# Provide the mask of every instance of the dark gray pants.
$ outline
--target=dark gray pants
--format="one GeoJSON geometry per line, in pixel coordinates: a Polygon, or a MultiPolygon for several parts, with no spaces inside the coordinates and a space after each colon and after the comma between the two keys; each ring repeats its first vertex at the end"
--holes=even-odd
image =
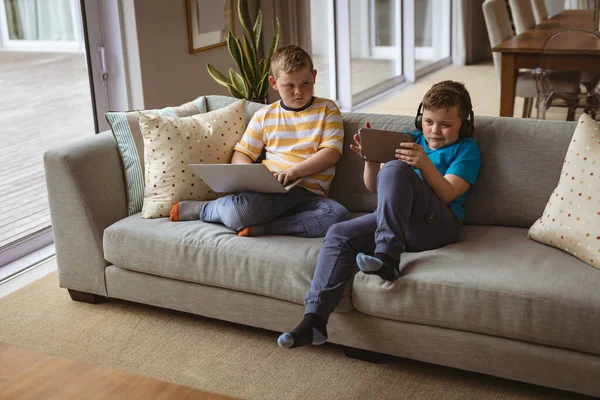
{"type": "Polygon", "coordinates": [[[357,269],[356,262],[357,253],[375,254],[384,253],[399,260],[404,251],[416,252],[434,249],[458,241],[460,221],[445,203],[441,201],[418,175],[404,161],[390,161],[383,166],[377,177],[377,187],[378,199],[377,210],[373,213],[333,225],[328,231],[319,255],[311,287],[305,298],[305,312],[317,314],[326,321],[339,302],[346,284],[357,269]]]}
{"type": "Polygon", "coordinates": [[[289,235],[303,237],[323,237],[332,224],[350,219],[350,214],[346,208],[333,199],[318,195],[304,188],[296,186],[286,193],[267,193],[245,192],[233,195],[227,195],[205,205],[200,214],[200,219],[205,222],[214,222],[221,223],[233,230],[238,231],[246,227],[261,228],[264,235],[289,235]]]}

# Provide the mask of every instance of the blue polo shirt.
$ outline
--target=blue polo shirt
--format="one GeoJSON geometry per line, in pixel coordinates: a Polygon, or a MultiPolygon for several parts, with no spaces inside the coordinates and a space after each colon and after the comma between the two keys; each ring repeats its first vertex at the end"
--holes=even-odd
{"type": "MultiPolygon", "coordinates": [[[[426,153],[437,169],[443,175],[450,174],[458,176],[473,185],[478,175],[480,167],[480,153],[477,144],[471,139],[464,139],[456,142],[449,146],[438,149],[430,149],[422,132],[407,132],[414,136],[416,143],[422,146],[426,153]]],[[[448,205],[458,218],[464,221],[466,198],[470,188],[466,192],[448,204],[448,205]]],[[[422,178],[420,171],[413,168],[418,175],[422,178]]]]}

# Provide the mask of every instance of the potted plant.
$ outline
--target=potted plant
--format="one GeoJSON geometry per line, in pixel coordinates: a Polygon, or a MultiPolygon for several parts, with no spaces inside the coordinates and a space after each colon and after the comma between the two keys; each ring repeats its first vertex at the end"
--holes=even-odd
{"type": "Polygon", "coordinates": [[[248,100],[266,103],[269,85],[268,80],[272,55],[278,46],[280,28],[279,19],[275,19],[275,31],[267,57],[262,59],[259,54],[259,47],[262,25],[262,12],[259,8],[255,22],[252,24],[249,13],[247,0],[238,0],[237,8],[239,19],[244,30],[244,36],[240,39],[236,37],[229,30],[227,38],[227,45],[230,54],[239,69],[240,73],[229,67],[229,77],[222,73],[210,64],[207,64],[208,72],[216,82],[228,88],[231,95],[237,98],[244,98],[248,100]]]}

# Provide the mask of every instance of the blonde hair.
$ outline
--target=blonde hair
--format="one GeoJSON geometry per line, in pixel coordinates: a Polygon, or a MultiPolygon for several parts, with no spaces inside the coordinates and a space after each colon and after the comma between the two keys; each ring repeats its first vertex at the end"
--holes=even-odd
{"type": "Polygon", "coordinates": [[[308,67],[312,73],[314,69],[313,63],[309,54],[299,46],[295,45],[287,45],[276,50],[273,55],[271,61],[271,75],[277,78],[278,73],[282,71],[287,74],[298,71],[304,67],[308,67]]]}
{"type": "Polygon", "coordinates": [[[434,110],[447,109],[458,106],[458,117],[463,121],[468,119],[472,107],[470,95],[463,83],[449,80],[445,80],[433,85],[425,95],[422,102],[422,109],[434,110]]]}

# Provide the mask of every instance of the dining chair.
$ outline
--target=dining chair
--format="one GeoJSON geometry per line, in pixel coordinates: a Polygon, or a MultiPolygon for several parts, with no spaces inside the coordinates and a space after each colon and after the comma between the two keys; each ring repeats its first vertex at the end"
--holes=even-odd
{"type": "MultiPolygon", "coordinates": [[[[514,35],[506,6],[504,0],[485,0],[482,6],[489,39],[491,47],[497,46],[514,35]]],[[[537,96],[536,77],[528,70],[526,71],[520,71],[517,77],[516,90],[516,97],[524,97],[523,118],[530,117],[534,100],[537,96]]],[[[493,61],[499,87],[501,83],[501,53],[493,52],[493,61]]]]}
{"type": "Polygon", "coordinates": [[[545,0],[531,0],[531,3],[536,25],[540,23],[548,18],[548,13],[547,8],[545,2],[545,0]]]}
{"type": "Polygon", "coordinates": [[[530,28],[536,25],[536,21],[533,12],[531,0],[509,0],[509,4],[513,18],[516,34],[518,35],[530,28]]]}
{"type": "Polygon", "coordinates": [[[545,113],[550,104],[554,107],[559,106],[568,108],[567,120],[574,120],[576,109],[581,108],[595,119],[600,109],[600,71],[592,73],[586,73],[578,80],[579,84],[574,87],[560,78],[568,74],[572,76],[582,76],[581,71],[564,71],[564,62],[560,57],[556,57],[556,54],[566,50],[571,51],[575,50],[580,53],[600,56],[600,33],[597,33],[579,29],[568,29],[554,33],[548,38],[542,48],[537,76],[538,102],[538,118],[545,118],[545,113]],[[557,74],[559,63],[561,71],[557,74]],[[560,98],[565,104],[558,103],[560,98]]]}

